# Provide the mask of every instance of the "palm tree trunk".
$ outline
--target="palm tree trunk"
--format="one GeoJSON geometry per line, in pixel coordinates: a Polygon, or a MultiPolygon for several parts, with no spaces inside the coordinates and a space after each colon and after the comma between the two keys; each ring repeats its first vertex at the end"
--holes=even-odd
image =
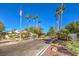
{"type": "Polygon", "coordinates": [[[58,16],[56,16],[56,34],[58,31],[58,16]]]}
{"type": "MultiPolygon", "coordinates": [[[[38,28],[39,28],[38,25],[38,19],[35,19],[35,27],[38,28]]],[[[37,35],[37,40],[38,38],[38,33],[37,35]]],[[[39,34],[39,29],[38,32],[39,34]]]]}
{"type": "Polygon", "coordinates": [[[35,21],[35,27],[37,27],[37,18],[35,21]]]}
{"type": "MultiPolygon", "coordinates": [[[[41,22],[39,22],[38,25],[39,29],[39,33],[40,33],[41,27],[41,22]]],[[[39,38],[39,35],[38,36],[39,38]]]]}
{"type": "MultiPolygon", "coordinates": [[[[37,23],[38,33],[39,34],[39,24],[37,19],[37,23]]],[[[37,39],[38,37],[39,35],[37,35],[37,39]]]]}
{"type": "Polygon", "coordinates": [[[62,9],[60,12],[60,16],[59,27],[59,31],[61,31],[62,27],[62,9]]]}
{"type": "Polygon", "coordinates": [[[28,20],[27,18],[26,22],[27,32],[28,30],[28,20]]]}

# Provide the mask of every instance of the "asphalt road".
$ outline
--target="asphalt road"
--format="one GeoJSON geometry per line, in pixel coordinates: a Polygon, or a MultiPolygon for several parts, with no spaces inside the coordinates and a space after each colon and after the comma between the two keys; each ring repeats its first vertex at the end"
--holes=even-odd
{"type": "Polygon", "coordinates": [[[30,42],[26,42],[26,41],[15,44],[10,45],[6,46],[0,46],[0,56],[34,56],[41,51],[44,47],[48,46],[49,45],[43,42],[45,41],[39,40],[34,40],[30,42]]]}

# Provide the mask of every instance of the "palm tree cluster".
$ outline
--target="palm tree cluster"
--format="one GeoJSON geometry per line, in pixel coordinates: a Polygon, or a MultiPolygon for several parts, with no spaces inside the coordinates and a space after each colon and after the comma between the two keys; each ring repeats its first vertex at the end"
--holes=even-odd
{"type": "Polygon", "coordinates": [[[39,19],[39,16],[32,16],[28,14],[25,16],[26,20],[26,26],[27,26],[26,30],[29,32],[30,32],[28,27],[30,22],[30,18],[32,18],[32,21],[35,21],[35,27],[33,26],[32,28],[33,32],[32,30],[33,34],[35,32],[36,34],[35,29],[36,28],[38,28],[37,32],[40,32],[41,29],[39,28],[41,28],[40,23],[41,25],[41,21],[37,19],[39,19]]]}
{"type": "Polygon", "coordinates": [[[24,17],[26,18],[26,22],[27,26],[26,24],[28,30],[28,25],[30,21],[30,19],[31,17],[34,21],[35,19],[35,26],[38,25],[37,27],[39,28],[40,26],[41,21],[37,19],[40,17],[36,16],[32,16],[28,14],[24,17]]]}
{"type": "Polygon", "coordinates": [[[61,31],[62,27],[62,16],[63,12],[65,9],[65,7],[63,3],[62,4],[62,5],[57,7],[56,10],[55,17],[56,15],[56,32],[61,31]],[[59,31],[58,28],[58,21],[59,21],[59,31]],[[59,16],[60,18],[61,19],[58,18],[59,16]],[[58,19],[59,19],[59,20],[58,20],[58,19]]]}

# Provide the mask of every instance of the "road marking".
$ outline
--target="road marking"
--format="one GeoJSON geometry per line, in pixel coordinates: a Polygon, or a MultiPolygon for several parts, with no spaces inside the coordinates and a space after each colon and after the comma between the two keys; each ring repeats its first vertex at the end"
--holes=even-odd
{"type": "Polygon", "coordinates": [[[36,56],[40,56],[48,49],[50,45],[49,45],[45,47],[41,50],[41,51],[36,54],[36,56]]]}

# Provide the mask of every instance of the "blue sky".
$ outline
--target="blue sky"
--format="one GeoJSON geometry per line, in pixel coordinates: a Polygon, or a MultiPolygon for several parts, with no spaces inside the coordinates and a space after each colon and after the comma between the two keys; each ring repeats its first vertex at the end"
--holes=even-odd
{"type": "MultiPolygon", "coordinates": [[[[52,26],[55,28],[56,24],[55,11],[57,6],[59,5],[56,3],[57,4],[53,3],[36,3],[38,4],[30,3],[23,3],[19,4],[21,3],[14,4],[16,3],[11,4],[13,3],[9,4],[11,3],[7,4],[9,3],[5,4],[1,3],[3,4],[0,4],[0,21],[2,21],[3,22],[5,26],[5,30],[8,31],[14,28],[17,28],[15,29],[20,30],[20,25],[19,27],[20,22],[19,17],[20,7],[22,7],[23,16],[22,17],[22,29],[25,29],[26,27],[26,22],[25,15],[27,14],[34,15],[32,16],[38,15],[39,17],[40,22],[41,20],[41,27],[44,28],[44,32],[48,32],[48,31],[51,25],[52,26]]],[[[63,14],[62,23],[63,24],[62,27],[63,27],[71,22],[75,21],[79,21],[79,4],[71,3],[73,4],[69,3],[71,4],[64,4],[66,8],[63,14]]],[[[29,25],[29,27],[35,24],[36,23],[31,21],[29,25]]],[[[31,18],[30,20],[32,20],[31,18]]]]}

